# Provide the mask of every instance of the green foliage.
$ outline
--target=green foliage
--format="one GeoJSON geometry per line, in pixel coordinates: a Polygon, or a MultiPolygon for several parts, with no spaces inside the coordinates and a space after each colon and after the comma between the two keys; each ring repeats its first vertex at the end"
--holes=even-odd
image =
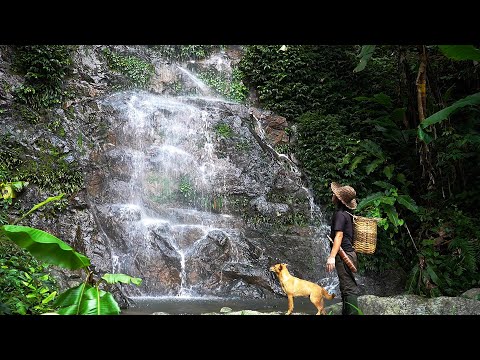
{"type": "Polygon", "coordinates": [[[36,110],[41,109],[47,109],[59,105],[64,97],[63,84],[64,78],[70,73],[72,64],[71,55],[73,48],[72,46],[58,45],[28,45],[24,46],[17,46],[13,63],[15,70],[25,76],[25,82],[15,92],[16,100],[21,103],[25,104],[36,110]]]}
{"type": "Polygon", "coordinates": [[[60,295],[55,302],[54,306],[59,308],[58,314],[63,315],[115,315],[120,313],[120,309],[118,305],[111,294],[100,289],[85,282],[75,287],[69,289],[60,295]]]}
{"type": "Polygon", "coordinates": [[[449,107],[445,108],[438,112],[432,115],[427,118],[419,125],[418,130],[418,137],[422,140],[427,144],[431,142],[432,138],[422,129],[424,129],[429,126],[440,122],[444,120],[459,109],[463,107],[468,106],[476,105],[480,104],[480,92],[474,94],[457,101],[449,107]]]}
{"type": "Polygon", "coordinates": [[[153,49],[161,54],[164,58],[173,60],[182,61],[193,59],[202,59],[207,57],[221,47],[218,45],[152,45],[153,49]]]}
{"type": "Polygon", "coordinates": [[[468,216],[456,208],[448,208],[422,212],[422,220],[424,224],[422,228],[423,239],[421,242],[417,260],[410,273],[407,290],[411,293],[428,296],[457,296],[461,293],[473,287],[480,285],[480,277],[478,269],[480,268],[480,228],[476,217],[468,216]],[[434,227],[427,227],[435,221],[439,224],[434,227]]]}
{"type": "Polygon", "coordinates": [[[22,315],[29,314],[33,315],[53,311],[52,302],[58,291],[55,279],[48,273],[48,266],[37,261],[28,253],[0,235],[0,315],[7,314],[18,314],[22,315]]]}
{"type": "MultiPolygon", "coordinates": [[[[288,121],[292,121],[308,111],[342,115],[341,123],[351,124],[356,111],[350,108],[357,106],[352,99],[357,96],[366,94],[364,88],[375,92],[376,86],[372,86],[371,82],[365,83],[365,78],[377,69],[378,60],[372,58],[371,63],[372,67],[354,75],[352,71],[357,61],[358,46],[325,46],[311,45],[289,46],[286,51],[281,51],[278,45],[264,46],[256,45],[248,46],[239,64],[239,68],[244,76],[244,82],[255,89],[262,106],[279,114],[286,117],[288,121]]],[[[377,51],[379,57],[384,56],[384,52],[377,51]]]]}
{"type": "Polygon", "coordinates": [[[233,131],[231,127],[226,123],[220,122],[221,123],[217,123],[214,127],[214,129],[217,135],[223,137],[227,139],[232,137],[233,135],[233,131]]]}
{"type": "Polygon", "coordinates": [[[386,230],[393,226],[393,231],[397,234],[399,226],[404,225],[404,220],[400,218],[396,209],[396,205],[402,205],[405,209],[415,213],[419,210],[414,200],[410,196],[405,194],[399,195],[398,190],[394,185],[381,181],[377,181],[373,184],[385,189],[383,192],[376,192],[362,199],[359,203],[356,210],[358,212],[363,211],[372,216],[377,217],[385,217],[377,224],[386,230]]]}
{"type": "Polygon", "coordinates": [[[232,71],[232,76],[230,86],[230,91],[227,97],[229,99],[240,103],[244,103],[248,95],[248,89],[243,82],[243,75],[241,71],[236,66],[232,71]]]}
{"type": "MultiPolygon", "coordinates": [[[[141,278],[132,278],[124,274],[106,274],[96,283],[93,278],[93,272],[89,269],[90,259],[76,251],[61,240],[50,234],[41,230],[24,226],[12,225],[1,225],[0,230],[0,240],[8,239],[26,250],[36,258],[44,261],[48,264],[62,267],[68,269],[76,269],[83,268],[87,274],[85,281],[76,287],[71,288],[60,294],[53,304],[54,308],[60,308],[57,313],[81,315],[88,314],[107,315],[120,313],[120,309],[112,294],[100,289],[100,283],[105,282],[112,284],[120,282],[141,285],[141,278]]],[[[32,208],[27,215],[51,201],[60,200],[58,197],[48,199],[32,208]]],[[[56,291],[40,299],[42,304],[47,304],[56,296],[56,291]]],[[[36,286],[22,282],[33,291],[37,291],[36,286]]],[[[22,305],[18,312],[25,315],[26,311],[22,305]]],[[[39,295],[45,293],[49,289],[39,289],[39,295]]],[[[39,297],[30,292],[28,298],[39,297]]],[[[7,307],[2,304],[2,309],[7,307]]],[[[48,277],[41,279],[48,280],[48,277]]]]}
{"type": "Polygon", "coordinates": [[[2,179],[0,177],[0,191],[4,202],[8,202],[10,205],[12,201],[12,199],[16,197],[16,192],[17,192],[21,191],[24,187],[28,185],[28,182],[19,181],[9,182],[1,182],[2,179]]]}
{"type": "Polygon", "coordinates": [[[353,71],[355,72],[359,72],[365,69],[366,66],[373,54],[376,46],[374,45],[363,45],[360,54],[356,57],[360,58],[359,64],[357,66],[353,71]]]}
{"type": "Polygon", "coordinates": [[[109,273],[102,275],[102,279],[108,283],[109,284],[114,284],[119,283],[130,284],[141,285],[142,279],[128,276],[129,275],[121,274],[107,274],[109,273]]]}
{"type": "Polygon", "coordinates": [[[471,46],[425,46],[428,53],[427,121],[419,128],[417,96],[415,81],[419,63],[418,46],[377,46],[371,48],[356,46],[289,46],[280,51],[280,46],[248,46],[239,66],[245,77],[244,81],[256,91],[261,106],[287,117],[288,122],[298,122],[296,156],[301,161],[318,203],[331,208],[330,181],[336,181],[353,186],[357,192],[359,204],[356,214],[383,218],[379,230],[375,256],[359,254],[359,271],[379,271],[400,266],[408,272],[419,263],[419,255],[428,260],[417,271],[413,289],[419,293],[433,295],[446,292],[446,280],[439,286],[445,273],[456,282],[451,288],[458,292],[462,288],[477,286],[476,278],[451,274],[458,270],[459,252],[465,255],[466,268],[471,267],[471,249],[478,245],[478,236],[470,232],[470,243],[462,243],[460,232],[452,232],[451,244],[460,241],[455,247],[444,246],[440,252],[438,246],[422,242],[439,236],[424,234],[429,230],[437,228],[449,218],[460,218],[446,211],[458,205],[466,218],[473,219],[477,216],[480,193],[480,139],[479,130],[480,118],[477,97],[480,75],[478,64],[478,49],[471,46]],[[433,139],[428,145],[428,157],[421,160],[418,142],[418,128],[433,139]],[[425,170],[430,166],[432,171],[429,179],[425,170]],[[364,60],[358,65],[358,58],[368,59],[368,67],[364,60]]]}
{"type": "Polygon", "coordinates": [[[363,311],[357,306],[356,306],[353,304],[346,301],[345,304],[347,304],[352,307],[357,311],[357,315],[364,315],[363,311]]]}
{"type": "Polygon", "coordinates": [[[7,237],[19,246],[27,250],[36,258],[44,262],[73,270],[89,266],[90,264],[89,259],[75,251],[61,240],[50,234],[41,230],[25,226],[9,225],[3,225],[0,229],[0,234],[7,237]]]}
{"type": "Polygon", "coordinates": [[[10,134],[6,134],[0,137],[0,146],[1,166],[8,175],[9,180],[21,179],[39,187],[44,190],[53,193],[65,193],[69,195],[79,190],[83,186],[84,180],[84,176],[82,171],[76,161],[67,160],[68,154],[64,154],[55,146],[45,141],[38,141],[37,146],[41,149],[37,151],[16,142],[10,134]]]}
{"type": "Polygon", "coordinates": [[[444,55],[452,59],[457,60],[469,60],[480,61],[480,49],[476,48],[471,45],[439,45],[438,47],[444,55]]]}
{"type": "Polygon", "coordinates": [[[192,199],[195,193],[195,190],[193,186],[189,177],[185,175],[180,178],[179,187],[178,191],[179,191],[183,198],[187,199],[192,199]]]}
{"type": "Polygon", "coordinates": [[[331,192],[329,185],[332,179],[337,179],[342,177],[339,171],[345,149],[345,142],[339,142],[338,139],[343,138],[346,131],[344,127],[339,124],[338,116],[332,115],[326,115],[316,112],[307,112],[297,119],[298,125],[298,142],[296,148],[296,153],[301,161],[305,171],[311,180],[311,185],[317,198],[321,203],[328,204],[331,199],[331,192]]]}
{"type": "Polygon", "coordinates": [[[110,284],[122,283],[129,284],[141,285],[142,280],[139,278],[134,278],[124,274],[105,274],[98,283],[94,286],[86,282],[82,283],[75,287],[70,288],[59,296],[53,305],[59,308],[58,313],[62,315],[100,315],[119,314],[121,310],[111,293],[99,289],[99,285],[101,281],[105,281],[110,284]]]}
{"type": "Polygon", "coordinates": [[[153,65],[142,60],[134,56],[129,56],[118,54],[106,48],[103,52],[107,60],[108,66],[113,70],[125,75],[129,82],[126,86],[128,88],[132,87],[145,88],[147,87],[154,73],[154,69],[153,65]]]}
{"type": "Polygon", "coordinates": [[[248,94],[248,90],[242,80],[242,75],[238,68],[232,68],[232,75],[230,76],[222,72],[219,72],[212,70],[199,71],[198,77],[219,94],[227,99],[241,103],[245,102],[248,94]]]}
{"type": "Polygon", "coordinates": [[[63,197],[65,194],[62,193],[62,194],[52,197],[47,198],[46,200],[33,206],[31,210],[30,210],[21,217],[15,223],[19,222],[24,218],[30,214],[34,211],[43,206],[51,202],[56,201],[60,201],[63,197]]]}
{"type": "MultiPolygon", "coordinates": [[[[38,314],[52,310],[52,301],[57,293],[58,289],[54,279],[50,275],[47,270],[48,265],[44,263],[40,263],[27,252],[9,240],[7,236],[3,232],[4,226],[0,226],[0,314],[38,314]]],[[[8,224],[8,217],[6,216],[14,198],[16,193],[21,191],[29,183],[21,181],[7,181],[8,173],[3,169],[0,173],[0,180],[4,184],[8,184],[13,190],[8,198],[2,197],[3,208],[0,212],[0,225],[8,224]]]]}
{"type": "Polygon", "coordinates": [[[167,176],[160,176],[156,174],[150,174],[147,179],[148,183],[153,185],[154,192],[152,196],[153,201],[160,203],[166,203],[171,201],[175,199],[176,195],[175,186],[177,185],[167,176]]]}

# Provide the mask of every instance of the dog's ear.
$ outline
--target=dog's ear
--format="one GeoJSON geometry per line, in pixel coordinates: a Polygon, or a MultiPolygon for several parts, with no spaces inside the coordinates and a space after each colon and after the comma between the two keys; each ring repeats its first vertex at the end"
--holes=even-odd
{"type": "Polygon", "coordinates": [[[283,264],[281,263],[279,264],[278,265],[278,269],[281,270],[282,270],[283,266],[283,264]]]}
{"type": "Polygon", "coordinates": [[[287,268],[285,267],[290,266],[286,263],[282,263],[283,267],[287,268]]]}

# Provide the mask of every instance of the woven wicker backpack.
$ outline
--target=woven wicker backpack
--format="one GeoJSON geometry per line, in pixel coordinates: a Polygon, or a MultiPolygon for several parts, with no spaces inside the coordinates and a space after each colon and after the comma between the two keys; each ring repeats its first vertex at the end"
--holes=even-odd
{"type": "Polygon", "coordinates": [[[377,236],[377,224],[382,218],[372,218],[357,216],[347,212],[347,213],[351,215],[353,219],[353,247],[357,253],[372,254],[376,251],[377,236]]]}

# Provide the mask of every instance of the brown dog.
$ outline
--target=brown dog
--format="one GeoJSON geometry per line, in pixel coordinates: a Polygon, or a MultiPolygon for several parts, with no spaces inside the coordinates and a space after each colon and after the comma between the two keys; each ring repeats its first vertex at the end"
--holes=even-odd
{"type": "Polygon", "coordinates": [[[326,315],[324,308],[324,297],[329,300],[334,298],[336,294],[329,294],[324,288],[317,284],[292,276],[287,269],[288,264],[283,263],[279,264],[276,264],[270,267],[270,271],[276,272],[281,286],[288,298],[288,310],[285,315],[289,315],[293,312],[294,304],[293,298],[296,296],[309,296],[312,303],[314,304],[318,311],[316,315],[320,315],[321,314],[326,315]]]}

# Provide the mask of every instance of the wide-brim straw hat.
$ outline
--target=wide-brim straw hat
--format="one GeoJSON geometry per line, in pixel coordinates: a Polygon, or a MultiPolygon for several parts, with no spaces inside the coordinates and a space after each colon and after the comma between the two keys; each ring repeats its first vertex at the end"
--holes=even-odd
{"type": "Polygon", "coordinates": [[[352,209],[356,209],[357,205],[357,202],[355,198],[356,196],[356,192],[352,187],[347,185],[343,186],[336,182],[332,182],[331,184],[331,188],[333,192],[336,196],[347,208],[352,209]]]}

